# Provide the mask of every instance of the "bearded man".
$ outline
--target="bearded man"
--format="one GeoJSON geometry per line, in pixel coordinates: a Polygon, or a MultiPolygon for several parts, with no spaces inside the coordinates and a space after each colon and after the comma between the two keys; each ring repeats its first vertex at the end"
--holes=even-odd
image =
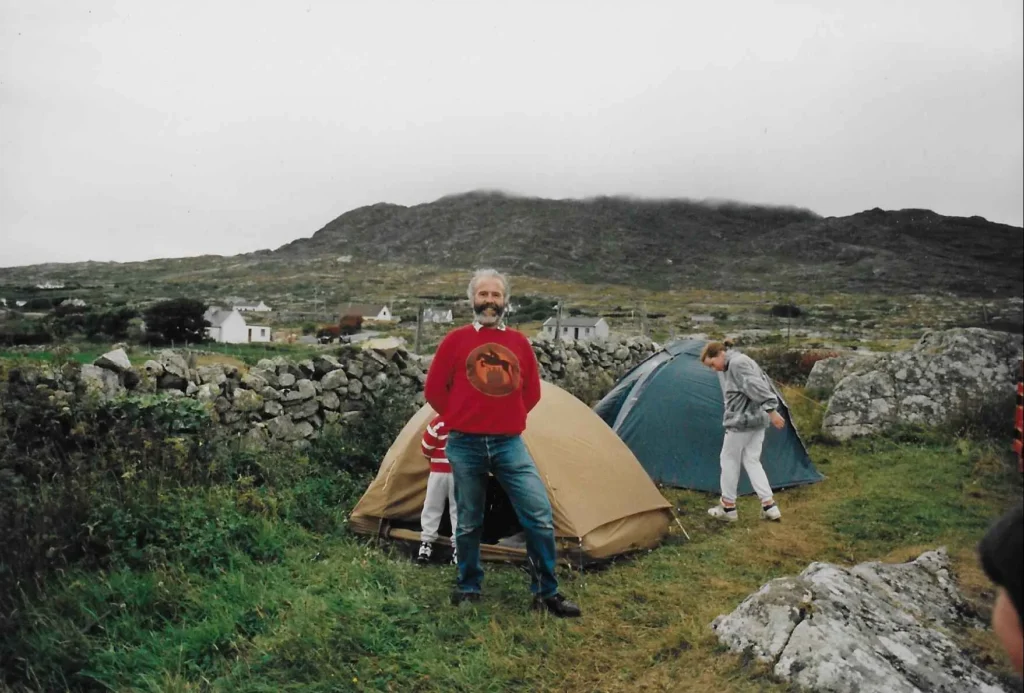
{"type": "Polygon", "coordinates": [[[446,422],[449,432],[445,449],[453,474],[458,515],[456,535],[458,578],[451,600],[454,605],[480,601],[484,573],[479,559],[489,473],[493,474],[507,495],[525,532],[534,609],[544,609],[559,617],[579,617],[580,608],[560,594],[555,573],[556,551],[552,511],[545,486],[521,437],[528,414],[541,399],[539,371],[530,341],[520,332],[506,327],[502,319],[510,296],[508,278],[491,268],[476,271],[469,282],[468,295],[474,310],[474,323],[451,331],[440,344],[429,369],[425,386],[425,399],[446,422]]]}

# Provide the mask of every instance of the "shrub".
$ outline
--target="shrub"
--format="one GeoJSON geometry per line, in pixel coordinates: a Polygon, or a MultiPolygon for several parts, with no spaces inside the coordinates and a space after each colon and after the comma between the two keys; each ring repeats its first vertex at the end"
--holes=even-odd
{"type": "Polygon", "coordinates": [[[986,396],[972,395],[961,393],[956,405],[952,408],[943,427],[953,436],[975,440],[999,442],[1012,440],[1014,435],[1013,427],[1016,404],[1016,394],[1010,389],[1004,393],[997,393],[986,396]]]}
{"type": "Polygon", "coordinates": [[[187,342],[198,343],[206,338],[205,330],[208,324],[204,317],[207,306],[199,300],[180,298],[157,303],[146,310],[144,318],[149,332],[147,338],[155,343],[187,342]]]}
{"type": "Polygon", "coordinates": [[[836,355],[835,352],[814,350],[809,351],[793,350],[778,346],[746,350],[747,354],[752,357],[773,380],[790,385],[803,385],[807,379],[816,362],[836,355]]]}
{"type": "Polygon", "coordinates": [[[412,393],[396,384],[389,382],[376,392],[360,416],[343,425],[339,430],[332,432],[334,445],[316,448],[319,461],[331,466],[343,467],[354,474],[371,474],[376,472],[382,459],[397,435],[417,409],[412,393]]]}
{"type": "MultiPolygon", "coordinates": [[[[0,389],[0,473],[6,496],[0,507],[0,543],[5,547],[0,564],[0,613],[4,594],[13,594],[14,584],[31,581],[48,570],[78,562],[96,566],[126,550],[132,517],[147,522],[177,489],[211,483],[214,468],[210,464],[212,446],[207,443],[213,432],[213,421],[207,409],[193,400],[150,396],[102,402],[91,400],[72,402],[66,392],[41,387],[16,369],[0,389]]],[[[131,552],[148,542],[146,534],[135,532],[131,552]]],[[[128,552],[129,560],[141,556],[128,552]]]]}

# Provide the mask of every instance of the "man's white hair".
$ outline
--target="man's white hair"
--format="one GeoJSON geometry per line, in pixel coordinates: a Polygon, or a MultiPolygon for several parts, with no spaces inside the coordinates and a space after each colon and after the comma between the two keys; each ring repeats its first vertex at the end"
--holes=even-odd
{"type": "Polygon", "coordinates": [[[486,268],[488,269],[479,269],[475,271],[469,283],[467,293],[470,302],[474,303],[476,287],[481,279],[490,278],[498,279],[502,284],[505,304],[507,305],[510,297],[510,287],[509,282],[506,276],[494,269],[486,268]]]}

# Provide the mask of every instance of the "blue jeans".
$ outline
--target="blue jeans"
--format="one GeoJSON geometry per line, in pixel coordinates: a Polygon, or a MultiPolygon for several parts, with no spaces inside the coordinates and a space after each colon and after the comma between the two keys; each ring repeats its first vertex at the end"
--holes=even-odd
{"type": "Polygon", "coordinates": [[[552,510],[545,486],[521,437],[470,434],[450,431],[445,450],[453,471],[458,518],[456,541],[458,557],[458,591],[477,594],[482,590],[483,572],[480,560],[480,547],[483,525],[489,472],[493,473],[509,498],[525,534],[531,577],[531,592],[545,599],[557,593],[558,585],[555,573],[556,552],[552,510]]]}

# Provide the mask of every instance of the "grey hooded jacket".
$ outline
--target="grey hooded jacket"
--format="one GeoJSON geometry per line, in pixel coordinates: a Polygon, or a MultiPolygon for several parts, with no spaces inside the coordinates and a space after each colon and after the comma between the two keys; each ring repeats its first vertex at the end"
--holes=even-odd
{"type": "Polygon", "coordinates": [[[769,412],[778,409],[780,401],[769,379],[757,363],[749,357],[739,352],[726,351],[726,370],[718,374],[722,388],[725,407],[723,426],[728,430],[745,431],[766,428],[770,423],[769,412]]]}

